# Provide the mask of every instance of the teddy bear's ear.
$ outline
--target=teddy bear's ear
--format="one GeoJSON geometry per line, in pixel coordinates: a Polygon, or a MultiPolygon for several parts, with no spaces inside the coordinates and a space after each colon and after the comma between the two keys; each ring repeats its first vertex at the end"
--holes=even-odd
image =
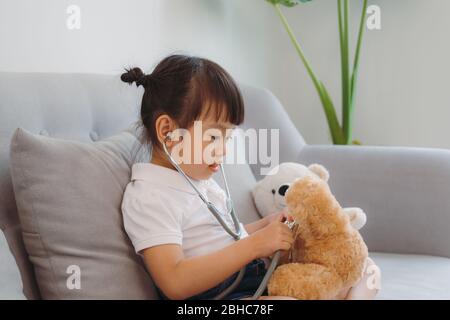
{"type": "Polygon", "coordinates": [[[314,173],[320,178],[326,182],[329,180],[329,173],[325,167],[321,165],[317,164],[312,164],[307,168],[310,170],[314,173]]]}

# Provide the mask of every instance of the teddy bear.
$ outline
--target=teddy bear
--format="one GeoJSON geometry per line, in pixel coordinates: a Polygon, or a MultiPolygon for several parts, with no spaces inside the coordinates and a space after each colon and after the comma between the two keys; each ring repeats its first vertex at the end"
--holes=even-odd
{"type": "MultiPolygon", "coordinates": [[[[313,173],[328,182],[329,178],[329,173],[323,166],[315,164],[306,167],[298,163],[290,162],[285,162],[271,169],[265,178],[259,181],[252,190],[253,199],[259,214],[263,217],[282,210],[286,207],[285,193],[293,181],[298,178],[304,177],[305,175],[313,173]]],[[[362,228],[365,224],[367,219],[366,215],[361,208],[353,207],[343,208],[344,213],[348,215],[352,226],[358,230],[362,228]]]]}
{"type": "MultiPolygon", "coordinates": [[[[349,288],[362,278],[368,255],[368,249],[357,229],[351,223],[352,214],[347,214],[334,197],[327,183],[329,176],[328,172],[323,166],[316,164],[307,167],[300,164],[295,165],[287,163],[280,166],[274,175],[267,175],[254,190],[255,201],[258,207],[266,207],[269,202],[259,204],[262,185],[272,185],[278,175],[284,175],[286,167],[296,167],[296,177],[290,176],[291,180],[290,185],[281,189],[285,203],[284,210],[294,218],[296,225],[293,231],[296,240],[289,253],[289,258],[279,264],[268,281],[268,295],[283,296],[289,296],[304,300],[331,299],[335,297],[345,288],[349,288]]],[[[270,191],[271,195],[265,195],[275,200],[276,194],[270,191]]],[[[357,215],[362,213],[356,209],[357,215]]],[[[276,193],[281,190],[274,188],[276,193]]]]}

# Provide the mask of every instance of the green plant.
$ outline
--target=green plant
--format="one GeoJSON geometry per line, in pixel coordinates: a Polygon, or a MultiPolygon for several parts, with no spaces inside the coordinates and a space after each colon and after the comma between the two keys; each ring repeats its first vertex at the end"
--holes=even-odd
{"type": "Polygon", "coordinates": [[[342,124],[339,123],[333,102],[324,84],[318,79],[305,55],[303,50],[299,42],[295,36],[286,18],[283,14],[280,6],[293,7],[301,3],[305,3],[313,0],[265,0],[272,4],[277,13],[308,73],[319,95],[327,120],[333,143],[336,144],[359,144],[359,141],[352,141],[353,119],[357,78],[359,67],[359,61],[361,45],[364,31],[364,26],[367,7],[367,0],[363,0],[363,5],[359,28],[357,41],[352,70],[350,70],[349,35],[349,0],[337,0],[338,10],[341,58],[342,88],[342,124]]]}

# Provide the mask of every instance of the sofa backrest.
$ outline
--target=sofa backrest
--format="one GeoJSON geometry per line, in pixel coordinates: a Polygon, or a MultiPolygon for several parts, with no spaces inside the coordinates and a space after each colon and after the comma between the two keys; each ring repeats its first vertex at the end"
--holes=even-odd
{"type": "Polygon", "coordinates": [[[249,163],[256,180],[262,179],[262,172],[270,166],[266,163],[264,152],[264,145],[268,155],[274,162],[279,155],[278,163],[271,163],[273,166],[283,162],[294,161],[298,158],[301,151],[305,145],[305,141],[291,120],[281,103],[275,95],[267,89],[241,85],[242,93],[245,103],[245,121],[240,127],[245,130],[252,129],[257,129],[264,137],[264,130],[268,130],[269,134],[267,140],[267,144],[264,144],[264,138],[258,141],[260,149],[258,152],[262,152],[261,159],[256,163],[249,163]],[[279,135],[271,135],[269,131],[277,131],[279,135]],[[275,143],[273,147],[271,143],[272,139],[275,143]],[[271,155],[271,149],[275,154],[271,155]]]}

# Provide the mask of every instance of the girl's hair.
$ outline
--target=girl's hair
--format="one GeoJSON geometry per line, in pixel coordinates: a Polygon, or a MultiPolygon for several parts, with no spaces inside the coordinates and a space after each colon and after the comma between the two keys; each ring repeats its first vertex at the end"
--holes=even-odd
{"type": "Polygon", "coordinates": [[[204,58],[181,55],[170,55],[160,61],[151,74],[144,74],[140,68],[124,69],[127,71],[121,75],[121,80],[130,84],[135,82],[138,87],[143,85],[144,89],[140,113],[140,125],[144,127],[140,139],[143,144],[151,144],[153,148],[159,148],[155,124],[158,117],[163,114],[170,116],[180,128],[188,128],[203,114],[208,115],[211,111],[217,120],[222,119],[236,125],[240,125],[244,119],[244,103],[239,88],[233,79],[224,69],[214,62],[204,58]]]}

